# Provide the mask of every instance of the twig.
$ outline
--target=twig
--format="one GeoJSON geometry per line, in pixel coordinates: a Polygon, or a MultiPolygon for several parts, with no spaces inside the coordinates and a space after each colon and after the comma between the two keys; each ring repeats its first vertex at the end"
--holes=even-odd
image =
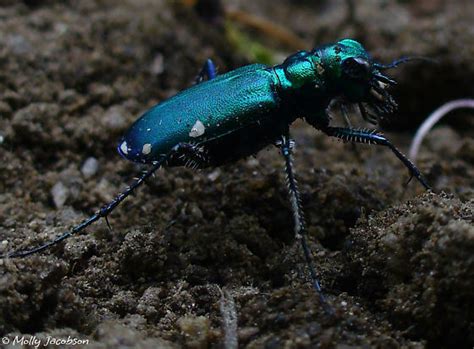
{"type": "Polygon", "coordinates": [[[286,28],[266,19],[247,12],[231,8],[226,8],[225,13],[226,17],[231,20],[236,21],[246,26],[254,29],[272,38],[277,40],[288,47],[294,50],[301,50],[306,48],[310,45],[298,36],[286,28]]]}
{"type": "Polygon", "coordinates": [[[437,109],[429,115],[418,129],[409,149],[409,158],[414,162],[418,154],[419,148],[425,136],[438,121],[451,111],[462,108],[469,108],[474,109],[474,99],[469,99],[465,99],[453,100],[443,105],[437,109]]]}
{"type": "Polygon", "coordinates": [[[238,322],[237,313],[233,296],[230,292],[224,289],[221,293],[220,310],[223,319],[224,337],[224,349],[238,349],[238,334],[237,336],[238,322]]]}

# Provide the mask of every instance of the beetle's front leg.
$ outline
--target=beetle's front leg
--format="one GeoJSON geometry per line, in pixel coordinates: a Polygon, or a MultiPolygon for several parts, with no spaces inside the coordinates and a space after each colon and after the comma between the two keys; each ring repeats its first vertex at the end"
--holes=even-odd
{"type": "Polygon", "coordinates": [[[326,126],[328,127],[319,128],[326,134],[340,139],[353,142],[375,144],[385,146],[391,149],[394,154],[398,157],[409,170],[411,175],[410,179],[414,176],[427,190],[431,189],[422,175],[418,168],[389,141],[382,135],[375,130],[355,129],[338,127],[334,127],[326,126]]]}
{"type": "Polygon", "coordinates": [[[215,78],[217,75],[217,70],[215,65],[211,58],[207,59],[202,68],[200,72],[196,78],[195,83],[198,84],[204,81],[205,77],[207,80],[211,80],[215,78]]]}
{"type": "Polygon", "coordinates": [[[317,292],[322,303],[328,312],[332,312],[332,308],[327,303],[321,289],[320,284],[315,271],[312,260],[312,254],[306,240],[306,225],[299,192],[293,166],[292,153],[292,149],[294,146],[294,141],[289,138],[289,134],[281,136],[281,139],[276,144],[280,149],[285,161],[285,170],[292,211],[293,211],[294,223],[295,238],[300,241],[310,274],[313,286],[317,292]]]}

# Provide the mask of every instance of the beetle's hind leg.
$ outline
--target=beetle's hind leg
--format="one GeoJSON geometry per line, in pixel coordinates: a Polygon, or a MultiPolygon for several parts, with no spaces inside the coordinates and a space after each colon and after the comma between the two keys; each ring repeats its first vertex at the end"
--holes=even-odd
{"type": "Polygon", "coordinates": [[[91,216],[80,223],[67,232],[66,232],[52,240],[29,250],[20,250],[5,254],[0,256],[0,258],[21,258],[40,252],[60,243],[73,235],[77,234],[86,228],[102,218],[107,219],[107,217],[116,207],[139,187],[161,167],[167,158],[163,157],[157,161],[153,162],[152,167],[143,173],[129,186],[111,201],[103,206],[91,216]]]}
{"type": "Polygon", "coordinates": [[[382,135],[375,130],[353,129],[349,128],[333,127],[328,126],[320,129],[326,134],[340,139],[353,142],[374,144],[386,146],[391,149],[393,153],[397,156],[408,169],[411,175],[410,179],[414,176],[427,190],[431,189],[417,167],[404,155],[390,142],[382,135]]]}
{"type": "Polygon", "coordinates": [[[195,83],[198,84],[204,81],[205,77],[207,80],[211,80],[215,78],[217,75],[217,70],[215,65],[212,59],[208,58],[204,64],[200,72],[196,78],[195,83]]]}
{"type": "Polygon", "coordinates": [[[44,244],[29,250],[22,250],[0,255],[0,258],[19,258],[28,256],[45,250],[82,231],[89,226],[102,218],[107,219],[107,216],[124,200],[139,187],[161,167],[165,164],[183,165],[195,168],[204,167],[210,160],[204,147],[186,143],[180,143],[174,147],[168,154],[164,155],[158,160],[152,163],[152,167],[141,175],[129,186],[125,190],[119,194],[110,202],[106,204],[91,216],[78,225],[74,227],[69,231],[44,244]]]}
{"type": "Polygon", "coordinates": [[[211,163],[211,159],[206,148],[205,147],[189,143],[180,143],[174,147],[168,159],[167,164],[170,166],[184,166],[190,168],[196,169],[208,167],[211,163]]]}
{"type": "Polygon", "coordinates": [[[292,149],[294,145],[294,141],[290,139],[287,135],[281,137],[281,139],[277,144],[280,148],[285,161],[285,169],[292,211],[293,211],[294,223],[295,238],[301,242],[301,244],[306,262],[311,276],[312,284],[318,295],[323,305],[327,311],[332,313],[332,309],[328,304],[324,296],[313,265],[312,254],[307,242],[306,237],[307,233],[303,209],[302,208],[300,194],[298,188],[293,166],[292,153],[292,149]]]}

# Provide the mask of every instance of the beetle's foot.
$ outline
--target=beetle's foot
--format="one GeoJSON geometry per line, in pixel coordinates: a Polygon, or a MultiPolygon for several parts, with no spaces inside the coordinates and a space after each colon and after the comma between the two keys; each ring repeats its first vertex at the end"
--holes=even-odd
{"type": "Polygon", "coordinates": [[[105,216],[104,217],[105,221],[110,232],[112,231],[112,227],[111,226],[107,215],[105,216]]]}
{"type": "Polygon", "coordinates": [[[296,142],[292,139],[286,140],[284,136],[282,136],[282,138],[274,142],[275,146],[283,150],[285,148],[292,150],[295,148],[296,142]]]}
{"type": "Polygon", "coordinates": [[[217,75],[217,70],[215,65],[211,58],[207,59],[202,68],[195,80],[195,83],[198,84],[204,81],[205,77],[207,80],[211,80],[215,78],[217,75]]]}
{"type": "Polygon", "coordinates": [[[406,167],[410,172],[410,174],[416,178],[427,190],[431,189],[430,187],[416,166],[403,154],[382,134],[376,130],[364,129],[356,129],[336,127],[331,127],[327,126],[320,129],[328,135],[334,137],[347,141],[361,143],[381,145],[389,148],[406,167]]]}

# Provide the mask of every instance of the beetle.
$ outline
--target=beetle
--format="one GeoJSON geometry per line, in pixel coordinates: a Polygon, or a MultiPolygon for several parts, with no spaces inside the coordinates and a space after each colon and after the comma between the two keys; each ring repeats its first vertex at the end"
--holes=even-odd
{"type": "Polygon", "coordinates": [[[352,39],[344,39],[335,43],[322,46],[309,51],[300,51],[286,58],[282,64],[273,66],[251,64],[218,76],[213,60],[208,59],[199,74],[195,85],[154,106],[134,122],[118,144],[118,151],[122,157],[132,161],[151,165],[150,169],[137,178],[129,187],[87,219],[67,232],[53,240],[31,250],[13,252],[1,257],[23,257],[42,251],[81,231],[99,219],[106,218],[118,205],[157,170],[165,166],[187,166],[197,169],[219,166],[254,154],[271,143],[279,147],[284,159],[290,199],[293,213],[295,237],[300,240],[313,285],[322,300],[324,300],[306,240],[306,226],[292,162],[292,150],[294,141],[290,139],[289,127],[298,118],[302,118],[313,127],[329,136],[348,141],[386,146],[398,157],[416,179],[428,190],[429,186],[416,166],[382,135],[376,130],[331,126],[327,108],[333,99],[342,98],[347,102],[357,104],[364,119],[374,124],[395,111],[397,104],[386,88],[396,82],[381,72],[414,58],[402,58],[387,65],[375,62],[359,42],[352,39]]]}

